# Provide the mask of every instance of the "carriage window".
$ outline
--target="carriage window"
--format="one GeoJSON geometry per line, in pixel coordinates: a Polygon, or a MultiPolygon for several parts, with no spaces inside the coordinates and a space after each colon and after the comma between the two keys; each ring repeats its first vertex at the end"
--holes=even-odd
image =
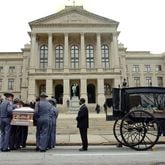
{"type": "Polygon", "coordinates": [[[132,110],[143,110],[152,111],[161,110],[165,110],[165,94],[149,93],[142,93],[140,94],[133,94],[129,95],[129,108],[132,110]]]}

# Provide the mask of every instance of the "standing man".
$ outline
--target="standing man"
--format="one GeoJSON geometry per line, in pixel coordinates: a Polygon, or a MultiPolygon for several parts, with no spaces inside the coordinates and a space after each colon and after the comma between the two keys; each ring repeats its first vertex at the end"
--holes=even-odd
{"type": "Polygon", "coordinates": [[[5,98],[6,97],[4,101],[2,102],[0,106],[1,106],[0,109],[1,109],[0,113],[1,131],[1,150],[2,152],[6,152],[10,151],[9,145],[9,141],[10,135],[11,127],[10,123],[12,118],[13,103],[13,99],[14,95],[11,93],[4,93],[5,98]]]}
{"type": "Polygon", "coordinates": [[[36,139],[37,147],[36,145],[36,150],[39,150],[41,152],[45,152],[48,146],[49,134],[50,117],[50,113],[52,106],[48,101],[46,98],[49,97],[45,94],[47,93],[42,92],[40,96],[40,101],[37,102],[35,106],[35,111],[34,115],[37,121],[37,126],[36,139]]]}
{"type": "Polygon", "coordinates": [[[82,142],[82,148],[79,149],[79,151],[87,151],[88,149],[88,141],[87,134],[87,130],[89,126],[89,120],[88,109],[86,105],[85,104],[85,99],[83,98],[81,98],[79,103],[80,105],[80,110],[79,110],[77,118],[76,117],[77,122],[77,126],[79,129],[82,142]]]}

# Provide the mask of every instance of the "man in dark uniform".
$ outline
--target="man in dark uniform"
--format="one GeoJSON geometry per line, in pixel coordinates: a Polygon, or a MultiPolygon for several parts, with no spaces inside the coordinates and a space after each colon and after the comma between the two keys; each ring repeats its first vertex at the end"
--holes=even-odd
{"type": "Polygon", "coordinates": [[[80,105],[80,110],[79,110],[77,118],[76,117],[77,122],[77,126],[79,129],[81,137],[82,143],[82,148],[79,149],[79,151],[87,151],[88,149],[88,141],[87,134],[87,130],[89,126],[89,122],[88,109],[86,105],[85,104],[85,99],[83,98],[81,98],[79,103],[80,105]]]}
{"type": "Polygon", "coordinates": [[[12,118],[12,112],[13,108],[12,104],[14,95],[11,93],[4,93],[4,96],[7,98],[1,103],[0,107],[1,105],[0,109],[1,109],[0,113],[1,131],[1,151],[4,152],[10,151],[9,145],[9,141],[10,135],[11,127],[10,123],[12,118]]]}
{"type": "Polygon", "coordinates": [[[40,96],[40,101],[37,102],[35,106],[35,111],[34,115],[37,121],[37,126],[36,141],[37,145],[36,143],[36,150],[39,150],[41,152],[45,152],[48,146],[49,135],[50,115],[50,111],[52,107],[52,105],[45,99],[48,97],[43,91],[40,96]]]}

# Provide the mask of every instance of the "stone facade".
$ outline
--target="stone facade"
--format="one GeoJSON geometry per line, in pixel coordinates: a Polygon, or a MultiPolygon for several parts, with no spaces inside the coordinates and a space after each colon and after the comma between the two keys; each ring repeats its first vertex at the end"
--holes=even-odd
{"type": "Polygon", "coordinates": [[[113,87],[122,86],[123,79],[126,79],[128,86],[146,86],[150,85],[157,86],[165,86],[165,54],[152,54],[149,52],[131,52],[127,51],[123,44],[119,44],[118,41],[119,32],[117,30],[119,23],[113,20],[102,17],[84,10],[82,6],[66,6],[64,9],[57,13],[31,22],[29,24],[31,28],[29,35],[31,39],[31,43],[25,45],[21,52],[14,52],[10,53],[2,52],[0,54],[0,94],[6,91],[11,91],[18,97],[27,102],[32,101],[43,91],[45,91],[49,97],[53,96],[57,99],[58,105],[62,108],[68,107],[69,102],[73,96],[72,91],[72,86],[77,83],[76,96],[80,97],[84,97],[87,101],[88,106],[95,107],[97,103],[102,106],[104,103],[106,98],[112,97],[111,93],[113,87]]]}

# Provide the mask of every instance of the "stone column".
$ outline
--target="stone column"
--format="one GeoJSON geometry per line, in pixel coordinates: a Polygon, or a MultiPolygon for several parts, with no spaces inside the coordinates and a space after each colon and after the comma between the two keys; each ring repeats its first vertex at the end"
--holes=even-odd
{"type": "Polygon", "coordinates": [[[49,33],[48,36],[48,72],[51,72],[52,70],[52,62],[53,50],[52,37],[52,33],[49,33]]]}
{"type": "Polygon", "coordinates": [[[18,90],[20,93],[20,88],[21,84],[19,83],[21,83],[20,76],[18,76],[22,74],[20,73],[21,71],[21,66],[16,66],[16,74],[15,85],[15,89],[18,93],[18,90]]]}
{"type": "Polygon", "coordinates": [[[64,72],[69,72],[69,60],[68,47],[68,41],[69,43],[68,38],[68,33],[65,33],[64,40],[64,72]]]}
{"type": "Polygon", "coordinates": [[[81,57],[80,55],[81,59],[80,61],[81,65],[81,72],[86,72],[86,59],[85,50],[85,46],[84,33],[81,33],[81,57]]]}
{"type": "Polygon", "coordinates": [[[67,106],[67,100],[70,100],[70,87],[69,80],[70,79],[66,78],[64,80],[64,86],[63,84],[64,88],[63,99],[63,104],[66,108],[67,106]]]}
{"type": "Polygon", "coordinates": [[[46,94],[47,94],[50,99],[53,94],[53,82],[51,78],[47,78],[46,81],[46,94]]]}
{"type": "Polygon", "coordinates": [[[80,86],[80,98],[85,98],[86,102],[87,103],[88,103],[87,96],[87,80],[85,79],[81,79],[80,86]]]}
{"type": "Polygon", "coordinates": [[[36,97],[36,84],[35,79],[31,78],[29,78],[29,82],[28,91],[28,101],[35,101],[36,97]]]}
{"type": "Polygon", "coordinates": [[[116,31],[115,33],[112,34],[113,38],[112,45],[113,43],[112,47],[113,45],[113,55],[112,53],[114,60],[114,65],[115,71],[117,71],[118,73],[119,69],[119,59],[118,48],[117,35],[118,35],[116,31]]]}
{"type": "Polygon", "coordinates": [[[141,65],[140,70],[141,75],[140,73],[141,76],[140,77],[140,86],[145,86],[146,84],[144,72],[144,67],[141,63],[140,67],[141,65]]]}
{"type": "Polygon", "coordinates": [[[31,45],[30,60],[30,72],[33,73],[35,72],[36,64],[36,55],[37,57],[36,48],[36,44],[37,46],[36,41],[36,33],[32,33],[31,36],[31,45]]]}
{"type": "Polygon", "coordinates": [[[96,51],[97,56],[96,61],[96,67],[99,72],[104,70],[102,68],[102,63],[101,50],[101,38],[100,33],[97,33],[97,47],[96,45],[97,49],[97,53],[96,51]]]}
{"type": "Polygon", "coordinates": [[[4,64],[4,75],[3,82],[3,86],[2,90],[3,88],[5,92],[8,91],[8,76],[7,78],[8,72],[8,66],[7,65],[5,66],[4,64]]]}
{"type": "Polygon", "coordinates": [[[105,101],[104,88],[104,79],[100,78],[97,79],[98,95],[97,102],[101,107],[103,105],[105,101]]]}

